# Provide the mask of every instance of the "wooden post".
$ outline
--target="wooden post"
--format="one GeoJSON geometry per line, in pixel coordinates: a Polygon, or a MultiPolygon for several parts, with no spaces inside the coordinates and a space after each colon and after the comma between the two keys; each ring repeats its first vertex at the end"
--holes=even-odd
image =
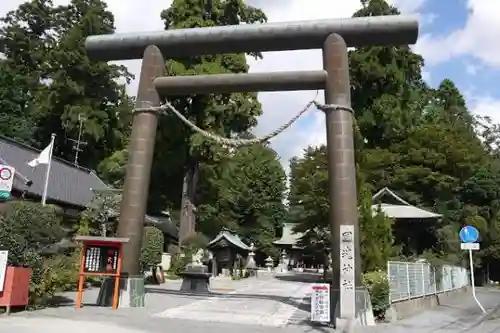
{"type": "Polygon", "coordinates": [[[81,308],[81,305],[83,293],[83,289],[85,277],[84,272],[84,267],[86,251],[87,247],[85,243],[84,242],[82,249],[81,260],[80,262],[79,275],[78,290],[76,306],[77,308],[81,308]]]}
{"type": "Polygon", "coordinates": [[[115,311],[118,307],[120,288],[119,289],[120,281],[120,275],[122,263],[122,249],[123,247],[121,243],[117,251],[119,251],[118,255],[117,272],[115,277],[115,281],[113,297],[113,308],[115,311]]]}
{"type": "Polygon", "coordinates": [[[120,272],[123,264],[123,244],[129,242],[128,238],[105,237],[87,236],[76,236],[74,240],[83,242],[79,274],[78,291],[77,293],[76,308],[81,308],[82,304],[84,282],[86,276],[98,276],[110,278],[110,282],[114,281],[114,285],[112,299],[112,306],[115,311],[118,307],[120,291],[120,279],[122,276],[120,272]],[[97,250],[97,253],[91,254],[86,259],[86,255],[88,250],[97,250]],[[113,253],[109,252],[112,247],[113,253]]]}

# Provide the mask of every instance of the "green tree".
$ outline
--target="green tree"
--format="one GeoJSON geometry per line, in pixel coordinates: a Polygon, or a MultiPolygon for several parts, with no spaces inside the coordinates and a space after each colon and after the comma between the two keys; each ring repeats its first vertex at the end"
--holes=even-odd
{"type": "Polygon", "coordinates": [[[161,264],[163,249],[164,242],[164,238],[162,232],[158,229],[152,226],[148,226],[143,228],[142,245],[140,256],[140,265],[142,272],[146,272],[152,268],[156,268],[157,265],[161,264]]]}
{"type": "Polygon", "coordinates": [[[294,231],[304,233],[305,236],[301,243],[306,246],[308,252],[317,253],[317,256],[326,255],[331,244],[330,236],[331,236],[329,221],[329,191],[328,172],[325,146],[321,146],[317,148],[308,147],[304,152],[304,155],[300,158],[293,158],[290,163],[290,182],[289,199],[290,211],[294,213],[293,219],[296,224],[294,231]]]}
{"type": "Polygon", "coordinates": [[[35,0],[24,2],[15,10],[9,12],[1,19],[2,25],[0,31],[2,52],[6,58],[1,61],[7,66],[16,74],[20,83],[17,88],[25,94],[29,94],[32,98],[47,78],[47,65],[45,64],[46,56],[46,52],[50,49],[54,39],[52,32],[54,26],[53,19],[53,2],[50,0],[35,0]]]}
{"type": "Polygon", "coordinates": [[[80,125],[79,119],[84,118],[82,139],[91,149],[84,149],[79,155],[81,165],[94,168],[105,158],[124,145],[129,129],[131,101],[125,92],[125,87],[116,81],[120,79],[130,80],[131,76],[124,67],[90,60],[87,56],[84,46],[85,38],[90,35],[109,34],[114,32],[114,17],[102,0],[73,0],[66,6],[60,6],[54,9],[54,34],[59,36],[45,57],[49,68],[48,75],[51,83],[44,86],[41,93],[46,97],[39,102],[40,121],[36,137],[41,141],[52,133],[57,133],[56,154],[68,160],[73,160],[74,152],[66,138],[76,139],[79,135],[80,125]]]}
{"type": "Polygon", "coordinates": [[[223,227],[233,230],[249,242],[253,242],[260,249],[269,254],[273,254],[274,248],[272,243],[276,238],[276,233],[281,227],[286,215],[284,203],[286,186],[286,175],[275,151],[265,145],[257,144],[236,149],[229,156],[218,163],[210,165],[205,164],[201,170],[202,177],[206,180],[200,184],[199,201],[204,203],[199,206],[199,230],[213,238],[223,227]]]}
{"type": "MultiPolygon", "coordinates": [[[[406,137],[408,129],[418,121],[420,114],[419,106],[425,85],[422,79],[421,70],[423,63],[423,57],[412,52],[408,46],[367,46],[357,48],[349,52],[351,83],[352,106],[356,112],[357,120],[367,148],[385,148],[391,145],[394,141],[406,137]]],[[[398,9],[383,0],[361,0],[363,7],[355,13],[353,17],[359,17],[381,15],[399,15],[398,9]]]]}
{"type": "MultiPolygon", "coordinates": [[[[451,80],[443,80],[437,88],[432,89],[423,82],[421,72],[423,59],[406,47],[385,47],[362,47],[350,52],[350,63],[352,91],[352,102],[357,114],[359,129],[364,142],[358,148],[359,173],[374,190],[387,186],[401,194],[406,200],[422,208],[433,209],[443,214],[443,220],[428,227],[429,239],[423,242],[439,255],[457,259],[461,256],[455,236],[460,223],[484,224],[481,209],[472,200],[461,195],[464,183],[474,175],[478,167],[488,162],[490,158],[484,148],[488,144],[491,152],[495,149],[496,131],[490,122],[484,125],[482,133],[487,139],[483,144],[477,137],[477,121],[467,110],[464,98],[451,80]]],[[[353,16],[396,15],[400,12],[383,0],[363,0],[363,8],[353,16]]]]}
{"type": "Polygon", "coordinates": [[[6,15],[2,20],[4,25],[0,31],[3,43],[3,50],[6,57],[2,65],[7,73],[16,73],[15,82],[19,92],[7,100],[14,104],[21,98],[21,111],[32,127],[31,141],[40,148],[45,147],[52,133],[56,133],[55,155],[73,161],[75,153],[70,140],[79,137],[80,119],[84,119],[81,140],[87,142],[87,146],[92,148],[81,151],[79,163],[90,168],[95,168],[101,160],[124,146],[124,141],[129,131],[131,100],[125,93],[125,87],[116,81],[120,79],[127,81],[131,77],[124,67],[89,60],[84,49],[84,39],[91,34],[103,34],[115,32],[113,15],[108,11],[104,2],[99,0],[73,0],[66,6],[54,6],[52,2],[47,0],[28,1],[6,15]],[[25,98],[32,103],[24,102],[25,98]]]}
{"type": "MultiPolygon", "coordinates": [[[[303,157],[292,159],[291,164],[290,191],[289,200],[291,207],[301,207],[295,214],[297,224],[294,230],[305,234],[301,242],[307,251],[326,258],[331,246],[331,237],[329,217],[329,189],[326,147],[322,146],[317,148],[309,148],[305,150],[303,157]]],[[[359,219],[361,255],[364,271],[383,269],[394,251],[392,247],[394,238],[392,232],[392,221],[385,216],[382,211],[372,211],[372,196],[371,187],[363,181],[361,174],[358,180],[359,219]]]]}
{"type": "MultiPolygon", "coordinates": [[[[153,179],[172,179],[168,189],[159,184],[161,190],[157,192],[157,197],[166,192],[165,204],[181,208],[181,224],[194,225],[195,213],[195,202],[201,164],[215,160],[228,151],[199,134],[193,132],[171,114],[161,118],[155,159],[156,163],[153,172],[153,179]],[[182,187],[181,204],[178,195],[182,187]]],[[[262,113],[260,104],[255,93],[236,93],[224,95],[194,95],[171,98],[171,103],[194,124],[221,136],[227,137],[246,131],[256,124],[256,118],[262,113]]],[[[215,0],[208,2],[193,0],[174,0],[170,7],[162,12],[161,16],[165,23],[165,29],[173,29],[231,25],[264,22],[267,18],[261,10],[247,5],[241,0],[215,0]]],[[[249,71],[244,54],[223,54],[187,58],[167,61],[166,70],[169,76],[203,74],[234,73],[243,73],[249,71]]]]}
{"type": "Polygon", "coordinates": [[[0,134],[32,144],[36,144],[32,134],[37,125],[34,112],[36,108],[34,101],[43,84],[47,78],[45,59],[45,55],[53,40],[50,32],[53,26],[52,19],[52,0],[34,0],[23,3],[15,10],[9,12],[0,19],[2,26],[0,30],[1,50],[5,58],[1,60],[0,71],[1,71],[0,88],[1,108],[0,113],[1,121],[0,134]]]}
{"type": "Polygon", "coordinates": [[[0,135],[28,143],[32,143],[32,132],[35,124],[31,116],[33,103],[30,100],[29,95],[19,88],[23,83],[7,64],[2,62],[0,65],[0,135]]]}
{"type": "Polygon", "coordinates": [[[371,272],[381,270],[385,270],[387,266],[387,262],[394,254],[394,247],[393,249],[394,238],[392,226],[394,221],[387,217],[379,205],[375,211],[373,209],[372,192],[367,184],[361,181],[358,198],[359,204],[359,218],[360,240],[360,251],[361,253],[363,272],[371,272]]]}

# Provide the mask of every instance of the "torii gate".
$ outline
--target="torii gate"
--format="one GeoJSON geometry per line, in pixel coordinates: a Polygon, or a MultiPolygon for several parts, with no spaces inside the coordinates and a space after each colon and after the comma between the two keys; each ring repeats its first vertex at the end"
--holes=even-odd
{"type": "MultiPolygon", "coordinates": [[[[356,266],[353,279],[357,288],[361,288],[357,208],[357,197],[353,137],[353,112],[351,105],[349,71],[347,47],[379,45],[406,45],[415,43],[418,35],[418,22],[415,17],[401,16],[380,16],[281,23],[273,23],[172,30],[144,33],[99,35],[88,37],[85,45],[90,57],[95,60],[112,61],[142,58],[142,67],[132,128],[118,231],[119,236],[128,238],[129,242],[124,245],[123,271],[131,278],[139,275],[139,255],[143,222],[145,214],[158,118],[158,107],[161,103],[161,99],[168,95],[270,91],[325,90],[325,107],[330,191],[330,216],[332,236],[333,281],[332,286],[334,307],[340,297],[340,317],[353,318],[358,310],[354,310],[354,291],[342,293],[340,286],[340,226],[353,226],[356,266]],[[178,77],[164,77],[165,58],[197,56],[209,54],[277,51],[321,48],[323,52],[323,70],[273,73],[205,75],[178,77]]],[[[184,237],[195,226],[181,226],[180,236],[184,237]]]]}

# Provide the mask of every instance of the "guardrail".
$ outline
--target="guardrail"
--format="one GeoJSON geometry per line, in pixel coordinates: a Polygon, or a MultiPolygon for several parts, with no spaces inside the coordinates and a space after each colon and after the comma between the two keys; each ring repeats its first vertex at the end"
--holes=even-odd
{"type": "Polygon", "coordinates": [[[390,290],[390,303],[436,294],[461,288],[470,284],[468,270],[462,267],[445,265],[441,266],[433,266],[429,263],[413,262],[401,262],[389,261],[387,267],[390,290]]]}

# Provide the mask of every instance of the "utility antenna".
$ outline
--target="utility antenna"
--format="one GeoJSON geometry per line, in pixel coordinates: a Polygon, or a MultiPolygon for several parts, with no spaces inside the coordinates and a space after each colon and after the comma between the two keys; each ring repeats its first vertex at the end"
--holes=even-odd
{"type": "Polygon", "coordinates": [[[79,152],[83,151],[83,149],[79,147],[83,146],[87,146],[87,142],[81,140],[82,133],[83,129],[83,124],[85,120],[86,119],[79,114],[78,117],[79,125],[79,129],[78,138],[77,140],[71,139],[67,139],[74,143],[73,148],[74,151],[75,149],[75,154],[74,165],[78,165],[79,152]]]}

